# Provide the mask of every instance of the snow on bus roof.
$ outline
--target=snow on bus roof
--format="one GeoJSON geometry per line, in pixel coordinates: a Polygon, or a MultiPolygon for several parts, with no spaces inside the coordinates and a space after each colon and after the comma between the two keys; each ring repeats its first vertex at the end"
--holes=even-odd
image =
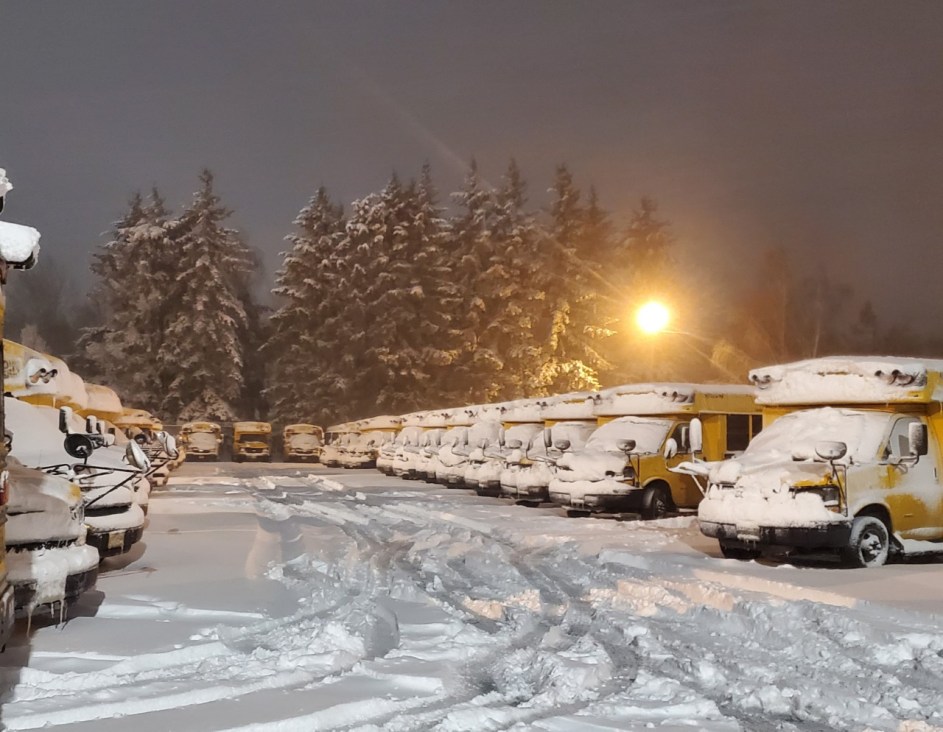
{"type": "Polygon", "coordinates": [[[583,392],[573,392],[557,396],[543,411],[542,416],[544,420],[560,421],[567,420],[595,420],[594,410],[595,404],[594,398],[600,393],[591,391],[583,392]]]}
{"type": "Polygon", "coordinates": [[[755,391],[753,387],[740,385],[678,383],[668,382],[666,383],[647,383],[623,385],[602,390],[596,396],[594,414],[600,416],[660,414],[688,411],[694,407],[697,395],[716,397],[733,396],[752,399],[755,391]]]}
{"type": "Polygon", "coordinates": [[[939,401],[943,393],[938,383],[939,376],[931,383],[930,374],[943,374],[943,361],[904,357],[837,356],[812,359],[750,370],[749,379],[757,387],[757,402],[761,404],[823,404],[911,402],[939,401]]]}
{"type": "Polygon", "coordinates": [[[84,384],[87,397],[87,410],[99,414],[107,414],[118,415],[122,413],[122,405],[120,399],[114,390],[106,386],[96,384],[86,383],[84,384]]]}
{"type": "Polygon", "coordinates": [[[383,415],[359,420],[356,424],[357,428],[361,430],[381,430],[398,429],[402,421],[402,417],[387,415],[383,415]]]}
{"type": "Polygon", "coordinates": [[[12,264],[22,264],[33,261],[38,257],[40,234],[37,230],[31,227],[8,222],[0,221],[0,258],[12,264]]]}

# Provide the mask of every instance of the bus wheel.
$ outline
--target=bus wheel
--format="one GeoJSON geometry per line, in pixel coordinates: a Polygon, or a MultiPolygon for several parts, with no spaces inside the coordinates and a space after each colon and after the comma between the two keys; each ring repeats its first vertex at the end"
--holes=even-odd
{"type": "Polygon", "coordinates": [[[877,517],[869,515],[861,515],[854,518],[848,545],[842,551],[842,557],[849,566],[859,568],[867,568],[883,566],[887,562],[890,552],[890,533],[884,521],[877,517]]]}
{"type": "Polygon", "coordinates": [[[722,555],[728,559],[733,559],[745,561],[756,559],[761,555],[760,549],[755,549],[744,546],[731,544],[721,541],[719,544],[722,555]]]}
{"type": "Polygon", "coordinates": [[[642,501],[642,518],[648,520],[661,518],[672,512],[674,508],[669,489],[665,484],[655,484],[647,486],[644,490],[642,501]]]}

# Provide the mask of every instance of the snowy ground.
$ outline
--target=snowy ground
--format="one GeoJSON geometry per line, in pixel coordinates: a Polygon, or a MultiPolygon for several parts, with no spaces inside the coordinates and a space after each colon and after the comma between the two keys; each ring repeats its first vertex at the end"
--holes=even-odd
{"type": "Polygon", "coordinates": [[[65,627],[34,622],[30,635],[23,628],[0,660],[6,693],[1,718],[5,728],[83,731],[389,729],[493,730],[680,729],[736,730],[815,729],[925,730],[943,727],[943,616],[943,561],[850,571],[821,566],[776,566],[723,560],[687,517],[646,524],[560,517],[556,511],[513,506],[500,501],[381,476],[373,471],[332,471],[316,466],[185,465],[166,491],[153,494],[144,545],[128,557],[106,562],[96,593],[87,595],[65,627]]]}

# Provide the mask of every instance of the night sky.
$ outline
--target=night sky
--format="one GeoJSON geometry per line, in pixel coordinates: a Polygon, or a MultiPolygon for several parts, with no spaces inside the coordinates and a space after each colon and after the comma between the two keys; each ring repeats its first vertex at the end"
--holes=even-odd
{"type": "Polygon", "coordinates": [[[203,165],[216,172],[219,190],[251,244],[264,252],[270,278],[296,213],[320,183],[344,203],[380,188],[394,169],[408,178],[428,159],[443,195],[459,186],[468,159],[476,156],[486,178],[495,182],[513,155],[529,180],[532,203],[544,204],[556,163],[567,161],[581,186],[594,184],[619,223],[645,193],[657,198],[679,241],[682,264],[725,276],[729,287],[740,287],[765,246],[786,246],[855,286],[857,298],[872,297],[880,315],[911,320],[917,329],[933,333],[943,312],[943,58],[943,2],[665,2],[504,2],[292,2],[0,0],[0,160],[15,186],[3,218],[36,226],[43,232],[43,258],[57,260],[82,289],[90,284],[89,257],[134,190],[158,186],[174,208],[188,201],[203,165]]]}

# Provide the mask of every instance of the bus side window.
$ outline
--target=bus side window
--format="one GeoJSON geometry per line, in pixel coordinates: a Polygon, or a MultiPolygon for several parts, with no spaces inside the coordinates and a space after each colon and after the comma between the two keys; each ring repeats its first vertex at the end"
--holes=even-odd
{"type": "Polygon", "coordinates": [[[750,439],[751,415],[737,414],[729,414],[727,417],[727,443],[725,452],[725,456],[733,456],[745,450],[750,439]]]}
{"type": "Polygon", "coordinates": [[[757,436],[761,432],[763,424],[762,414],[755,414],[750,417],[751,425],[751,431],[750,438],[751,440],[757,436]]]}

